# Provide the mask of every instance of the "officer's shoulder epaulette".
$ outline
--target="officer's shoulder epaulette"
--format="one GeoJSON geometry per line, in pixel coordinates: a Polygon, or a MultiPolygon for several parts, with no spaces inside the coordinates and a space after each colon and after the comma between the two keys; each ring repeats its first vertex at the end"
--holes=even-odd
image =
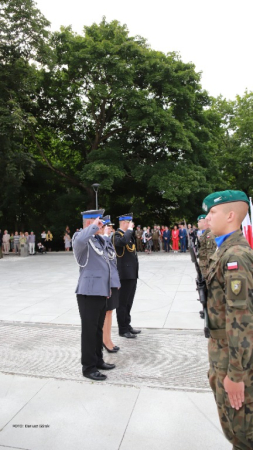
{"type": "Polygon", "coordinates": [[[124,235],[124,233],[119,230],[116,230],[114,234],[115,235],[125,236],[124,235]]]}

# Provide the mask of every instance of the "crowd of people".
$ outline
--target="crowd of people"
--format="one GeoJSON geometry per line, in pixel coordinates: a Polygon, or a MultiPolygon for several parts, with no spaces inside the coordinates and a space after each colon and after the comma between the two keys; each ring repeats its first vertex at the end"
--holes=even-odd
{"type": "Polygon", "coordinates": [[[11,253],[20,254],[23,247],[26,252],[33,256],[36,252],[35,247],[36,241],[36,237],[33,231],[30,232],[30,234],[27,232],[20,232],[16,231],[9,234],[8,230],[4,230],[3,235],[0,229],[0,259],[4,255],[8,255],[11,251],[11,253]]]}
{"type": "MultiPolygon", "coordinates": [[[[37,251],[39,253],[43,253],[50,252],[52,248],[53,239],[53,235],[49,229],[47,232],[44,229],[38,238],[37,238],[33,231],[29,232],[20,232],[16,231],[11,233],[9,233],[7,229],[2,232],[0,229],[0,258],[3,258],[3,255],[7,255],[10,253],[15,253],[16,255],[20,255],[23,249],[25,255],[35,255],[37,251]]],[[[69,227],[67,225],[63,237],[63,246],[65,249],[65,251],[70,251],[72,244],[72,240],[69,227]]]]}
{"type": "MultiPolygon", "coordinates": [[[[167,226],[154,225],[153,228],[149,226],[142,228],[139,224],[135,230],[136,248],[138,252],[144,252],[148,253],[161,251],[168,252],[172,251],[177,252],[185,252],[188,248],[188,235],[189,233],[191,239],[195,240],[198,233],[198,228],[194,225],[188,224],[188,234],[183,223],[171,228],[167,226]]],[[[0,229],[0,258],[10,253],[14,253],[19,256],[21,252],[21,247],[24,247],[26,254],[34,255],[36,252],[41,253],[51,252],[53,240],[53,235],[50,230],[47,231],[43,230],[38,238],[33,232],[19,232],[17,231],[10,233],[6,230],[2,233],[0,229]]],[[[67,253],[72,249],[72,239],[70,230],[68,224],[63,234],[63,247],[67,253]]],[[[113,226],[111,236],[115,231],[113,226]]]]}
{"type": "Polygon", "coordinates": [[[135,233],[137,252],[145,252],[149,255],[152,251],[155,252],[161,251],[168,252],[172,251],[175,253],[180,252],[185,253],[188,248],[189,244],[188,240],[190,239],[195,242],[198,234],[198,228],[194,225],[188,224],[186,230],[186,226],[183,222],[178,225],[176,225],[172,228],[166,226],[154,225],[153,230],[148,226],[142,229],[140,225],[137,226],[135,233]]]}

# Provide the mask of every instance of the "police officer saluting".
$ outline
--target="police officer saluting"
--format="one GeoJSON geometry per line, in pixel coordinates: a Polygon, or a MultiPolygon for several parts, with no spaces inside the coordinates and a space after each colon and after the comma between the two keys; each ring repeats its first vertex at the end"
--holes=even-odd
{"type": "Polygon", "coordinates": [[[138,259],[136,251],[135,241],[133,229],[134,227],[133,218],[133,214],[129,213],[119,217],[120,226],[112,237],[112,241],[116,251],[117,259],[117,265],[121,284],[121,288],[119,292],[119,306],[116,310],[119,330],[119,335],[126,338],[134,338],[142,331],[131,327],[131,316],[130,314],[134,298],[137,285],[138,271],[138,259]]]}
{"type": "Polygon", "coordinates": [[[78,284],[76,289],[77,299],[81,321],[82,330],[81,341],[81,359],[83,376],[96,381],[106,380],[106,376],[100,373],[98,369],[105,370],[109,370],[114,368],[115,364],[108,364],[104,362],[102,353],[103,339],[103,327],[106,311],[106,299],[111,296],[110,275],[110,265],[105,243],[104,239],[96,234],[103,226],[101,219],[105,210],[90,210],[82,213],[83,219],[83,228],[73,235],[73,247],[74,255],[80,269],[78,284]]]}
{"type": "Polygon", "coordinates": [[[221,424],[225,435],[232,445],[234,450],[249,450],[253,448],[253,252],[239,228],[248,210],[249,200],[244,192],[228,190],[214,193],[206,197],[203,203],[203,208],[206,213],[210,229],[217,236],[216,241],[218,249],[211,257],[211,263],[206,276],[208,294],[207,299],[207,305],[210,333],[208,347],[210,367],[209,372],[209,381],[215,397],[221,424]]]}

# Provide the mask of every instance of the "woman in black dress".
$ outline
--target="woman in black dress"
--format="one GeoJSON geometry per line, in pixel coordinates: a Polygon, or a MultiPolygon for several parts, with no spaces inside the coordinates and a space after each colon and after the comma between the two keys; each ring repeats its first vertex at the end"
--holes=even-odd
{"type": "Polygon", "coordinates": [[[106,350],[110,353],[116,353],[119,349],[112,341],[111,335],[112,321],[112,314],[113,310],[119,306],[119,297],[120,281],[118,272],[117,267],[117,262],[115,250],[112,244],[110,237],[111,232],[113,225],[110,220],[110,216],[106,216],[102,219],[105,224],[103,228],[103,236],[105,240],[109,257],[111,272],[111,290],[112,294],[110,298],[107,299],[107,303],[106,314],[103,329],[103,345],[106,350]]]}

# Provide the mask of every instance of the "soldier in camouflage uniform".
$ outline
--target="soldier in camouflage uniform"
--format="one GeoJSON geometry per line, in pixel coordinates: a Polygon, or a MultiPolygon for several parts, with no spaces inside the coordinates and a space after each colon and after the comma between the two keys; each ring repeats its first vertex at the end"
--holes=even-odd
{"type": "Polygon", "coordinates": [[[206,219],[206,215],[201,214],[197,219],[198,223],[198,229],[202,231],[202,235],[200,235],[198,239],[199,243],[199,248],[198,252],[199,260],[199,265],[203,276],[205,279],[208,270],[209,264],[209,259],[216,250],[217,246],[215,239],[215,237],[211,231],[208,227],[208,223],[206,219]]]}
{"type": "Polygon", "coordinates": [[[223,432],[232,445],[234,450],[246,450],[253,449],[253,252],[240,230],[240,225],[248,210],[248,198],[242,191],[224,191],[214,193],[205,198],[202,208],[208,213],[207,218],[210,228],[215,235],[218,249],[211,257],[211,261],[206,280],[208,292],[207,306],[210,332],[208,347],[210,367],[209,372],[209,382],[214,393],[223,432]]]}
{"type": "Polygon", "coordinates": [[[136,242],[137,252],[141,252],[143,251],[142,238],[143,230],[142,230],[140,225],[138,225],[136,230],[135,233],[136,242]]]}

